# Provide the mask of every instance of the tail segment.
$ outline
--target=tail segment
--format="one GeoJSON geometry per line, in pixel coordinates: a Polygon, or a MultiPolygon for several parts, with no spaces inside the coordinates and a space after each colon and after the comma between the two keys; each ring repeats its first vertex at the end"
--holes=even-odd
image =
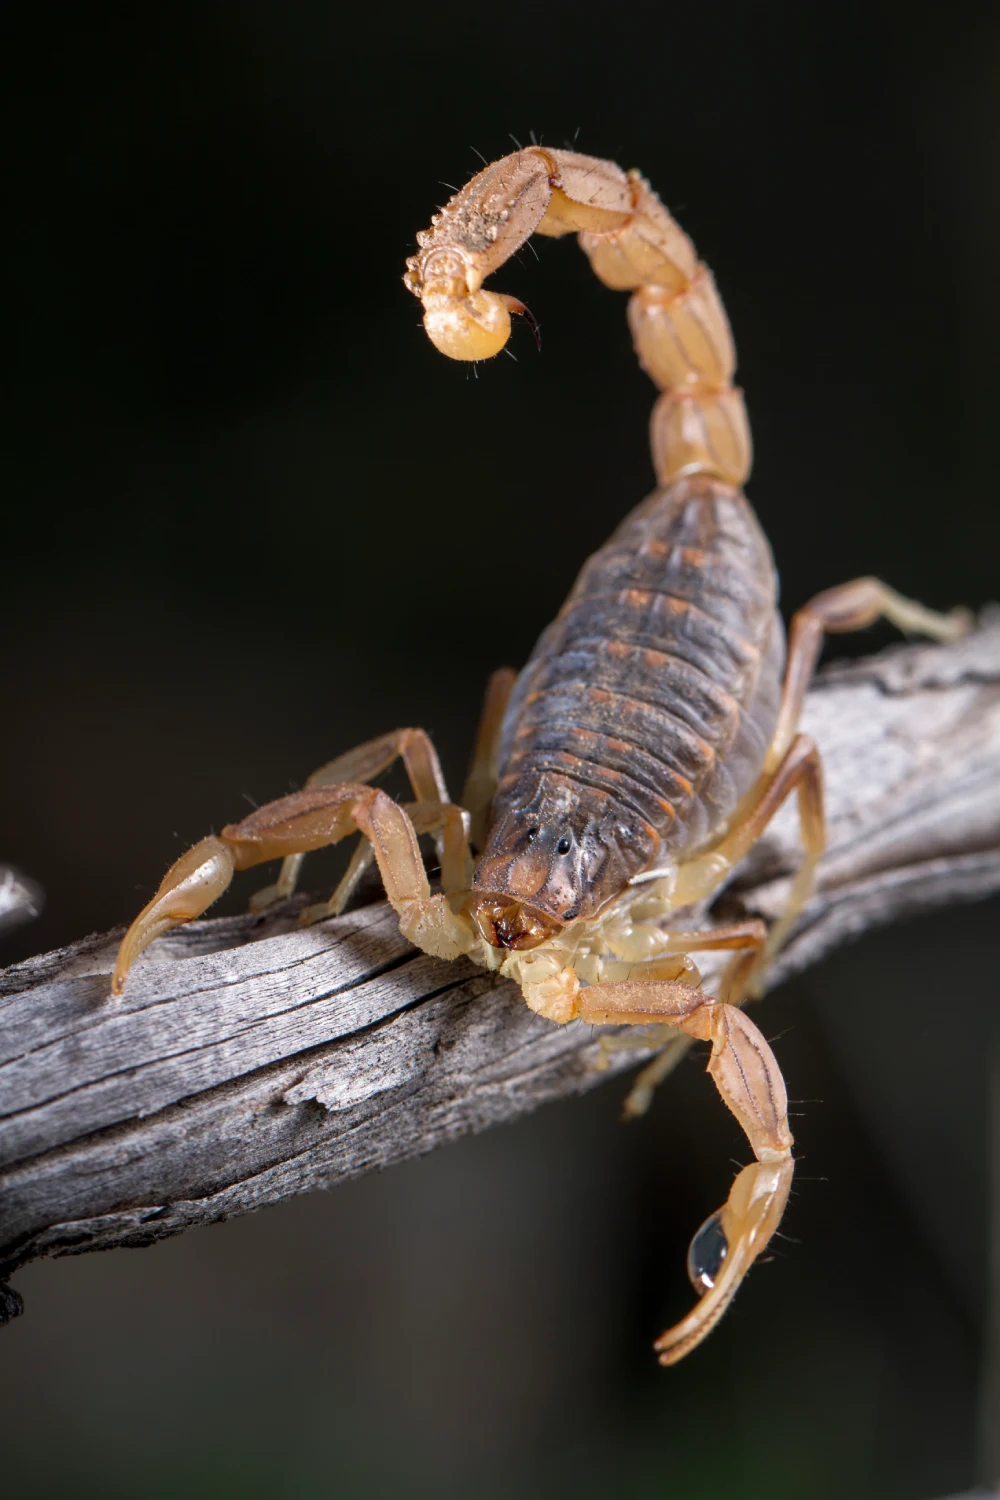
{"type": "Polygon", "coordinates": [[[639,361],[662,393],[651,416],[651,444],[658,481],[665,485],[681,475],[703,473],[740,488],[751,469],[751,439],[741,391],[733,386],[735,352],[729,325],[710,272],[698,262],[694,247],[638,172],[625,173],[613,163],[567,151],[532,146],[490,165],[453,197],[418,237],[419,253],[408,260],[405,284],[423,302],[425,327],[436,347],[453,358],[472,360],[491,357],[505,345],[510,331],[510,315],[524,310],[515,299],[480,289],[485,278],[498,268],[535,232],[554,237],[575,231],[597,277],[612,289],[632,291],[627,315],[639,361]]]}

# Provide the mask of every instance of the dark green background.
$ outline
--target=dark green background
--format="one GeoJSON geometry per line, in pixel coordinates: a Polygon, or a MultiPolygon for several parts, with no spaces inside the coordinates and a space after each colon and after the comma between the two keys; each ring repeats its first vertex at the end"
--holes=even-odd
{"type": "MultiPolygon", "coordinates": [[[[542,243],[495,279],[534,308],[544,336],[471,375],[433,353],[399,279],[416,233],[449,189],[529,133],[642,167],[712,265],[733,322],[758,454],[750,492],[774,544],[789,608],[834,581],[872,571],[932,605],[996,597],[1000,21],[993,6],[671,4],[362,7],[214,3],[36,8],[4,41],[3,705],[0,852],[45,884],[46,914],[4,947],[10,959],[129,918],[179,850],[360,739],[407,722],[427,725],[458,782],[488,670],[524,657],[586,556],[652,484],[645,430],[653,391],[630,355],[622,300],[596,286],[573,244],[542,243]]],[[[391,1173],[150,1250],[37,1266],[20,1275],[28,1315],[0,1335],[4,1467],[22,1494],[285,1497],[391,1495],[929,1497],[972,1482],[986,1267],[986,1086],[996,912],[980,908],[874,938],[769,1001],[766,1022],[790,1082],[803,1161],[777,1264],[759,1271],[710,1345],[670,1374],[652,1364],[649,1338],[684,1306],[683,1248],[746,1150],[696,1063],[681,1069],[644,1125],[620,1130],[615,1087],[391,1173]]]]}

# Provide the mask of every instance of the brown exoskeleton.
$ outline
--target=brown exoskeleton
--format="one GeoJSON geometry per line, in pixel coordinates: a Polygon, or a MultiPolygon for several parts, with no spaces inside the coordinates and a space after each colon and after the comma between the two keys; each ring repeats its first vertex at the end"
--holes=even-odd
{"type": "MultiPolygon", "coordinates": [[[[111,987],[119,994],[135,957],[158,935],[201,914],[243,868],[283,857],[278,883],[257,895],[255,908],[293,893],[304,854],[360,830],[362,841],[333,899],[302,913],[306,922],[339,913],[372,857],[407,938],[443,959],[463,955],[518,982],[528,1006],[554,1023],[660,1025],[712,1043],[708,1071],[747,1135],[756,1160],[737,1175],[727,1201],[693,1239],[688,1268],[700,1301],[655,1347],[663,1364],[675,1363],[706,1336],[780,1223],[794,1169],[784,1083],[770,1047],[741,1009],[808,896],[825,837],[820,761],[815,745],[795,728],[825,632],[858,629],[880,617],[946,641],[962,633],[964,615],[935,615],[868,577],[822,593],[793,618],[787,657],[770,550],[741,488],[750,469],[750,439],[729,327],[713,281],[688,240],[639,174],[574,152],[531,147],[486,167],[432,220],[408,266],[405,284],[423,302],[425,327],[435,347],[456,360],[484,360],[502,349],[521,304],[481,286],[534,232],[555,237],[574,231],[600,281],[632,294],[627,315],[640,362],[662,392],[652,412],[651,439],[658,486],[590,560],[521,674],[499,671],[490,682],[462,807],[450,802],[434,748],[422,729],[401,730],[346,753],[314,773],[303,790],[274,802],[200,843],[175,863],[122,942],[111,987]],[[805,855],[784,915],[768,934],[758,921],[691,931],[683,914],[720,888],[792,791],[797,793],[805,855]],[[416,799],[404,807],[368,784],[400,757],[416,799]],[[713,949],[733,952],[715,996],[705,989],[690,954],[713,949]],[[441,860],[441,891],[432,893],[418,848],[419,833],[434,835],[441,860]]],[[[643,1071],[629,1100],[640,1113],[673,1054],[668,1050],[643,1071]]]]}

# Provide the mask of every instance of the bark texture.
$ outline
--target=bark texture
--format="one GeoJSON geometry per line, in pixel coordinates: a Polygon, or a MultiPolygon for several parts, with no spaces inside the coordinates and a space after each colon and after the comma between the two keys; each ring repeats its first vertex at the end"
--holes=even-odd
{"type": "MultiPolygon", "coordinates": [[[[550,1025],[525,1008],[516,989],[463,962],[449,964],[417,953],[401,939],[391,909],[381,900],[307,930],[294,922],[305,896],[270,915],[201,920],[158,941],[137,965],[123,999],[108,999],[108,979],[121,929],[24,962],[0,973],[0,1281],[31,1258],[142,1244],[388,1165],[589,1087],[632,1066],[649,1051],[612,1052],[607,1058],[588,1027],[550,1025]]],[[[830,840],[816,894],[770,977],[773,986],[867,928],[1000,890],[1000,611],[993,609],[955,646],[905,646],[823,672],[810,693],[803,727],[818,741],[826,768],[830,840]]],[[[786,808],[712,911],[712,916],[778,915],[800,852],[794,808],[786,808]]],[[[21,1310],[18,1296],[0,1291],[0,1321],[21,1310]]]]}

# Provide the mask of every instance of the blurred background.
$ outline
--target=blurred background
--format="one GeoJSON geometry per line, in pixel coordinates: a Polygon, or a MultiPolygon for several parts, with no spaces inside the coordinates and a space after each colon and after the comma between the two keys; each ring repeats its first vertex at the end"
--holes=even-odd
{"type": "MultiPolygon", "coordinates": [[[[1000,17],[994,5],[814,4],[565,4],[349,8],[318,0],[144,7],[85,3],[4,22],[3,630],[0,853],[45,887],[45,914],[3,943],[5,962],[131,918],[184,847],[367,736],[407,723],[430,728],[454,788],[460,782],[487,672],[524,659],[582,562],[652,483],[645,429],[654,392],[630,355],[623,300],[597,287],[574,245],[543,242],[495,278],[539,317],[543,352],[521,328],[507,358],[470,372],[434,354],[400,278],[418,228],[481,165],[535,136],[643,168],[713,269],[733,323],[757,450],[750,493],[773,542],[789,611],[820,587],[869,571],[936,607],[997,597],[997,483],[1000,17]]],[[[770,998],[760,1018],[789,1078],[801,1164],[784,1239],[705,1348],[670,1373],[654,1365],[650,1339],[688,1304],[682,1262],[690,1232],[720,1201],[745,1146],[695,1059],[680,1068],[641,1125],[619,1126],[620,1084],[387,1173],[148,1249],[35,1265],[17,1276],[27,1315],[0,1333],[3,1468],[15,1494],[120,1497],[612,1496],[929,1497],[987,1479],[995,1430],[981,1381],[987,1304],[989,1057],[997,1052],[995,902],[872,936],[770,998]]],[[[836,649],[870,650],[888,631],[836,649]]]]}

